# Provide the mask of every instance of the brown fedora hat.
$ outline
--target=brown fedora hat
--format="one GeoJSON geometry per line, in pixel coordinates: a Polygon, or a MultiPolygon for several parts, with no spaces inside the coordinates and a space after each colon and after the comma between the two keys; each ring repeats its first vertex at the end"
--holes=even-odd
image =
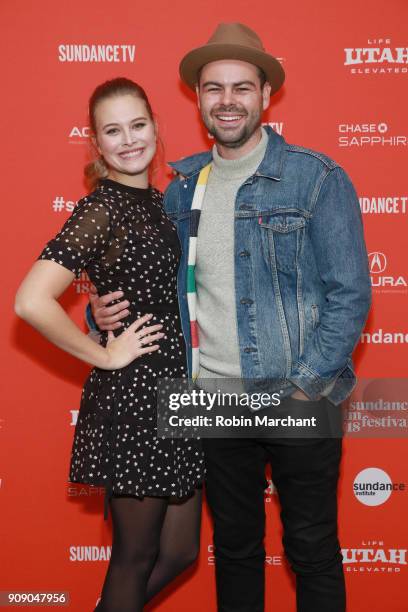
{"type": "Polygon", "coordinates": [[[245,61],[262,69],[274,93],[282,86],[285,76],[284,70],[278,60],[266,52],[258,35],[248,27],[240,23],[220,23],[206,45],[194,49],[185,55],[180,64],[179,69],[181,79],[189,88],[194,90],[197,82],[197,76],[200,69],[206,64],[213,61],[229,59],[245,61]]]}

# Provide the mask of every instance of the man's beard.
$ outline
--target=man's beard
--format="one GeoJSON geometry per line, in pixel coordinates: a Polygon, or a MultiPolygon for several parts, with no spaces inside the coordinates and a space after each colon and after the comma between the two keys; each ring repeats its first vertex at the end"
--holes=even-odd
{"type": "Polygon", "coordinates": [[[249,116],[245,109],[234,106],[227,107],[223,106],[220,106],[212,110],[210,114],[206,116],[201,116],[209,133],[213,136],[217,143],[228,148],[238,148],[244,145],[261,125],[261,112],[249,116]],[[220,114],[223,112],[235,112],[247,118],[250,117],[250,120],[245,123],[240,130],[233,135],[228,136],[228,133],[216,127],[213,122],[212,115],[216,114],[220,114]]]}

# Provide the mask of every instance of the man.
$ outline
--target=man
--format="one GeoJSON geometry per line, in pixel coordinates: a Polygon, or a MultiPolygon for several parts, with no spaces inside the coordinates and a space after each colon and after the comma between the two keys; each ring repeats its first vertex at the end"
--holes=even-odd
{"type": "MultiPolygon", "coordinates": [[[[298,408],[335,411],[354,386],[351,355],[364,326],[370,303],[370,281],[359,206],[354,190],[344,171],[326,156],[285,142],[283,138],[261,124],[262,113],[269,106],[270,96],[280,88],[285,77],[280,63],[265,51],[257,34],[242,24],[220,24],[207,44],[188,53],[180,64],[181,79],[196,92],[203,123],[216,141],[212,151],[188,157],[172,165],[178,175],[166,190],[165,208],[177,226],[183,252],[178,280],[181,315],[188,352],[189,373],[200,381],[211,378],[240,378],[248,391],[266,386],[275,378],[283,399],[298,408]]],[[[284,551],[296,575],[297,609],[302,612],[344,612],[345,594],[341,555],[337,534],[337,484],[341,451],[341,438],[320,438],[240,439],[208,439],[204,441],[207,467],[207,498],[213,514],[218,608],[222,612],[261,612],[264,608],[264,510],[265,464],[270,461],[282,511],[284,551]]],[[[107,329],[116,326],[126,305],[106,308],[109,298],[93,296],[93,313],[100,328],[107,329]]]]}

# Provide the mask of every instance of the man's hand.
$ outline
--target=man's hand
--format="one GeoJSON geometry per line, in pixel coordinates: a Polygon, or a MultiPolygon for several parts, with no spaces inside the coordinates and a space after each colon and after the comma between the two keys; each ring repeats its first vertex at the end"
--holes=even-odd
{"type": "Polygon", "coordinates": [[[113,292],[100,297],[95,286],[91,283],[89,294],[89,298],[93,317],[99,329],[103,331],[112,331],[121,327],[122,327],[121,319],[125,319],[131,312],[127,309],[130,304],[128,300],[124,300],[115,305],[109,306],[110,303],[114,300],[120,299],[124,295],[122,291],[113,292]]]}

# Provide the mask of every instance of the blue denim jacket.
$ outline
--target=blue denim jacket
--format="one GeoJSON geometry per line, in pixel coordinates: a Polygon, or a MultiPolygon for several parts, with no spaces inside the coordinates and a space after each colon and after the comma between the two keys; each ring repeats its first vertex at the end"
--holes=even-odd
{"type": "MultiPolygon", "coordinates": [[[[247,380],[247,391],[270,388],[267,381],[275,380],[284,396],[298,386],[313,401],[323,392],[336,405],[348,396],[355,384],[351,356],[365,324],[371,300],[371,286],[359,204],[353,186],[342,168],[326,156],[298,146],[290,145],[270,128],[266,128],[269,141],[264,158],[254,175],[250,176],[239,189],[236,197],[234,230],[235,242],[234,262],[237,324],[242,377],[247,380]]],[[[182,257],[178,274],[178,287],[182,326],[188,353],[188,366],[191,373],[191,340],[186,290],[189,227],[192,200],[199,171],[211,161],[211,152],[204,152],[170,164],[178,174],[166,190],[164,204],[167,213],[176,225],[182,249],[182,257]]]]}

